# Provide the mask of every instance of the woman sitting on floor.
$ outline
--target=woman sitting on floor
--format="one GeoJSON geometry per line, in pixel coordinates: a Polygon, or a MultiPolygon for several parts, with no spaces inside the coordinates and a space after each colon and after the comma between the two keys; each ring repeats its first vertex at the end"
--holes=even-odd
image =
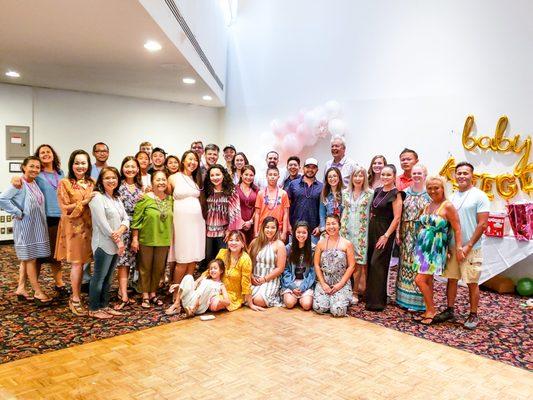
{"type": "Polygon", "coordinates": [[[348,307],[351,301],[352,295],[352,291],[350,279],[353,273],[355,266],[355,262],[354,249],[352,243],[339,235],[340,225],[340,219],[338,215],[331,214],[326,217],[326,229],[327,237],[320,240],[315,249],[314,262],[318,283],[315,288],[313,308],[316,312],[322,314],[329,311],[334,317],[346,316],[348,307]]]}
{"type": "Polygon", "coordinates": [[[280,276],[283,272],[285,268],[286,258],[286,251],[284,243],[279,238],[278,221],[273,216],[267,216],[262,222],[258,237],[250,244],[250,254],[253,264],[253,272],[251,280],[252,284],[252,304],[263,307],[281,306],[280,291],[280,276]]]}
{"type": "Polygon", "coordinates": [[[176,291],[176,298],[172,307],[166,311],[166,315],[172,315],[180,312],[182,305],[188,318],[205,313],[208,309],[211,311],[217,311],[225,308],[230,305],[230,298],[222,280],[225,270],[224,261],[216,259],[209,262],[205,273],[195,281],[192,275],[185,275],[180,284],[171,285],[170,293],[176,291]]]}
{"type": "Polygon", "coordinates": [[[290,309],[299,303],[304,310],[311,310],[313,301],[313,292],[316,276],[313,264],[313,252],[311,240],[311,232],[308,223],[304,221],[296,222],[292,243],[286,246],[287,254],[287,263],[281,281],[281,293],[285,306],[290,309]]]}
{"type": "MultiPolygon", "coordinates": [[[[24,174],[22,187],[18,189],[12,185],[0,195],[0,208],[4,210],[13,216],[13,230],[15,249],[18,258],[21,262],[20,273],[21,278],[27,276],[34,291],[33,299],[38,306],[47,305],[52,299],[43,292],[38,281],[36,258],[50,257],[50,246],[45,212],[44,197],[35,180],[41,170],[41,163],[38,157],[30,156],[24,159],[21,168],[24,174]]],[[[30,296],[25,291],[25,279],[19,279],[19,286],[16,292],[19,300],[31,300],[30,296]]]]}

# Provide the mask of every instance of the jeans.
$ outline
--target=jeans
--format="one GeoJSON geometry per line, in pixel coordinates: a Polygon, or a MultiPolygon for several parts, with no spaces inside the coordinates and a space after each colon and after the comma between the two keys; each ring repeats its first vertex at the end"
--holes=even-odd
{"type": "Polygon", "coordinates": [[[82,284],[86,284],[90,282],[91,278],[91,262],[89,262],[83,265],[83,271],[82,284]]]}
{"type": "Polygon", "coordinates": [[[118,254],[110,255],[98,247],[94,253],[94,271],[90,281],[89,294],[89,311],[95,311],[107,307],[109,303],[111,281],[118,259],[118,254]]]}

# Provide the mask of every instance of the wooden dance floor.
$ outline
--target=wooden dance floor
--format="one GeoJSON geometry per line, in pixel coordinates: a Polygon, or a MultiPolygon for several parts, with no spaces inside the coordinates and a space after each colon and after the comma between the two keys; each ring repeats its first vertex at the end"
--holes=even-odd
{"type": "Polygon", "coordinates": [[[533,391],[532,376],[530,372],[353,318],[336,319],[298,310],[272,309],[259,314],[246,309],[217,316],[214,321],[187,320],[16,361],[0,366],[0,398],[7,399],[289,399],[462,399],[527,398],[533,391]]]}

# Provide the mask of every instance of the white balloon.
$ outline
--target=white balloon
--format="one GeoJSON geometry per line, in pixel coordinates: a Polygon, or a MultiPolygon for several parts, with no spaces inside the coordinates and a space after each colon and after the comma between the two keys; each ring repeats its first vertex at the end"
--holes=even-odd
{"type": "Polygon", "coordinates": [[[344,122],[342,120],[338,119],[333,119],[329,121],[328,125],[328,129],[331,135],[334,136],[344,136],[344,135],[346,131],[346,126],[344,122]]]}
{"type": "Polygon", "coordinates": [[[303,146],[302,142],[301,142],[297,140],[296,135],[292,134],[289,134],[283,138],[282,148],[284,153],[285,153],[293,155],[297,154],[302,150],[303,146]]]}
{"type": "Polygon", "coordinates": [[[314,113],[314,111],[308,111],[304,116],[304,123],[308,129],[312,130],[316,129],[319,123],[319,116],[314,113]]]}
{"type": "Polygon", "coordinates": [[[339,102],[333,100],[329,101],[328,101],[325,105],[326,114],[329,120],[330,119],[336,119],[340,117],[341,111],[341,106],[339,102]]]}
{"type": "Polygon", "coordinates": [[[285,135],[286,133],[285,128],[281,122],[277,119],[273,119],[270,124],[273,134],[281,140],[285,135]]]}

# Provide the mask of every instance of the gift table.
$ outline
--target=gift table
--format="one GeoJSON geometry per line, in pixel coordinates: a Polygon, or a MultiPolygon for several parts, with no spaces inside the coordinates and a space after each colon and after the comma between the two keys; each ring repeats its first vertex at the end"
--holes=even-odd
{"type": "MultiPolygon", "coordinates": [[[[533,253],[533,240],[525,241],[519,241],[513,236],[506,236],[502,238],[483,236],[482,241],[483,260],[482,271],[480,279],[480,284],[510,268],[517,263],[526,258],[533,253]]],[[[533,264],[531,267],[533,271],[533,264]]]]}

